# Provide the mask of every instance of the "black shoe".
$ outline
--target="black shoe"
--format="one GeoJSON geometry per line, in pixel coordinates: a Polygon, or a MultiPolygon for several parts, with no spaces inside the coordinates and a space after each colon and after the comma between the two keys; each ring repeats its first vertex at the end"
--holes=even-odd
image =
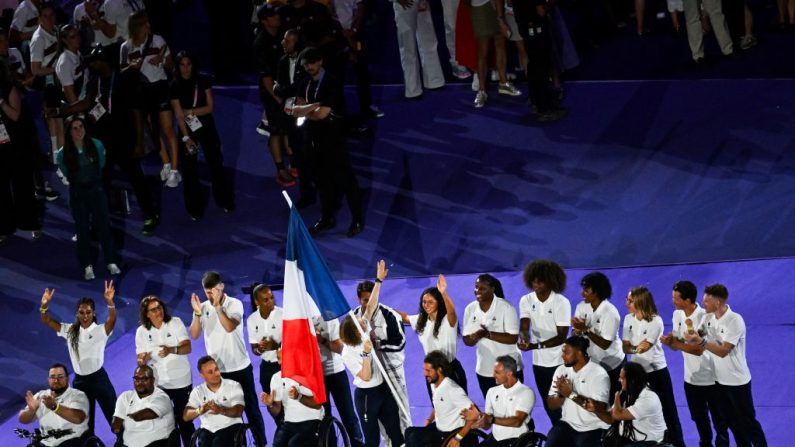
{"type": "Polygon", "coordinates": [[[313,235],[317,234],[323,231],[334,228],[336,224],[335,218],[321,218],[311,227],[309,231],[313,235]]]}
{"type": "Polygon", "coordinates": [[[360,221],[354,221],[350,226],[346,234],[347,237],[353,237],[357,235],[363,231],[364,227],[363,223],[360,221]]]}
{"type": "Polygon", "coordinates": [[[316,203],[316,199],[313,197],[301,197],[296,203],[297,210],[298,209],[302,209],[306,208],[311,205],[316,203]]]}
{"type": "Polygon", "coordinates": [[[44,187],[46,188],[40,189],[35,191],[35,199],[40,200],[52,201],[56,200],[60,197],[60,193],[52,189],[48,186],[44,187]]]}
{"type": "Polygon", "coordinates": [[[142,234],[146,236],[152,235],[159,224],[159,216],[155,215],[154,217],[144,220],[144,226],[143,224],[142,234]]]}
{"type": "Polygon", "coordinates": [[[543,113],[538,114],[537,118],[539,122],[544,123],[549,123],[558,121],[566,116],[568,113],[566,109],[559,108],[555,108],[543,113]]]}

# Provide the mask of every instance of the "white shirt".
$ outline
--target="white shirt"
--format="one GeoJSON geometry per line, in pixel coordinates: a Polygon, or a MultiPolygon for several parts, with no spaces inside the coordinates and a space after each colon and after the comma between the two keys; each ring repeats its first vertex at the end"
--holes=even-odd
{"type": "Polygon", "coordinates": [[[630,360],[641,365],[647,373],[660,370],[667,367],[667,364],[661,342],[659,340],[663,333],[664,327],[662,319],[659,315],[655,315],[651,321],[641,320],[636,319],[634,315],[630,313],[625,316],[623,324],[623,340],[628,340],[632,346],[637,347],[642,341],[647,341],[653,345],[648,351],[640,354],[633,354],[630,360]]]}
{"type": "Polygon", "coordinates": [[[734,346],[724,358],[712,354],[714,362],[716,381],[722,385],[737,386],[746,384],[751,381],[751,375],[746,360],[746,328],[742,316],[732,311],[727,305],[727,312],[719,319],[713,314],[709,314],[701,327],[706,330],[707,341],[720,344],[726,342],[734,346]]]}
{"type": "Polygon", "coordinates": [[[576,306],[575,315],[578,319],[583,320],[591,332],[606,340],[611,342],[606,350],[601,348],[591,341],[589,345],[588,354],[593,361],[602,365],[607,371],[611,371],[620,366],[623,361],[625,356],[623,352],[621,340],[618,334],[618,330],[621,324],[620,316],[618,311],[614,305],[607,300],[603,300],[594,311],[590,303],[581,302],[576,306]]]}
{"type": "MultiPolygon", "coordinates": [[[[579,395],[606,404],[610,401],[609,396],[610,380],[603,367],[593,362],[589,361],[579,372],[575,372],[574,368],[561,365],[556,369],[551,387],[549,392],[549,396],[557,395],[557,389],[556,380],[560,377],[565,377],[571,382],[573,391],[579,395]]],[[[589,412],[570,399],[565,398],[562,408],[562,420],[566,422],[576,431],[581,432],[609,428],[608,424],[600,420],[596,414],[589,412]]]]}
{"type": "MultiPolygon", "coordinates": [[[[80,437],[88,429],[89,413],[89,402],[85,393],[79,390],[69,387],[58,397],[54,399],[56,403],[68,408],[83,411],[86,417],[81,424],[74,424],[68,421],[47,408],[42,404],[40,404],[36,411],[36,417],[39,421],[40,427],[43,431],[58,429],[70,429],[74,432],[57,439],[49,438],[41,442],[46,446],[55,446],[60,444],[67,440],[80,437]]],[[[49,395],[52,393],[49,389],[37,392],[33,397],[41,403],[41,399],[44,395],[49,395]]]]}
{"type": "MultiPolygon", "coordinates": [[[[65,49],[60,55],[55,66],[56,74],[61,85],[65,87],[68,86],[74,86],[76,82],[84,80],[84,72],[85,68],[82,64],[80,55],[65,49]]],[[[84,97],[84,92],[80,91],[74,91],[79,100],[82,93],[84,97]]]]}
{"type": "Polygon", "coordinates": [[[55,58],[57,54],[57,37],[40,27],[38,27],[34,32],[30,42],[30,49],[31,63],[38,62],[42,64],[42,68],[50,67],[54,67],[56,60],[55,58]]]}
{"type": "MultiPolygon", "coordinates": [[[[269,338],[280,344],[282,340],[282,320],[283,310],[279,307],[275,306],[269,315],[267,319],[263,319],[258,309],[250,315],[247,320],[247,324],[248,340],[250,344],[256,344],[264,338],[269,338]]],[[[260,356],[263,361],[272,362],[278,362],[276,350],[270,350],[268,351],[263,351],[260,356]]]]}
{"type": "Polygon", "coordinates": [[[352,27],[352,21],[356,10],[358,6],[363,0],[333,0],[334,11],[337,19],[344,30],[350,30],[352,27]]]}
{"type": "Polygon", "coordinates": [[[78,352],[75,352],[68,338],[68,332],[72,325],[67,323],[62,323],[61,328],[57,335],[66,339],[70,358],[74,373],[83,376],[89,375],[99,370],[104,365],[104,359],[105,347],[110,334],[106,334],[104,324],[100,325],[93,323],[87,328],[79,327],[78,344],[78,352]]]}
{"type": "Polygon", "coordinates": [[[187,355],[170,354],[163,358],[158,355],[162,345],[171,348],[176,347],[182,342],[188,339],[186,328],[180,318],[172,316],[169,322],[163,322],[160,329],[153,326],[148,330],[143,326],[138,326],[135,338],[136,354],[147,352],[151,355],[147,364],[153,368],[157,380],[156,385],[161,388],[168,389],[174,389],[188,387],[192,382],[191,367],[187,355]]]}
{"type": "Polygon", "coordinates": [[[25,0],[15,9],[11,24],[11,29],[17,30],[21,33],[33,32],[38,26],[38,17],[39,15],[38,10],[29,0],[25,0]]]}
{"type": "MultiPolygon", "coordinates": [[[[530,319],[530,328],[531,342],[536,343],[545,341],[558,335],[557,327],[561,326],[570,327],[571,306],[567,297],[552,291],[546,301],[541,302],[534,291],[521,298],[519,306],[521,319],[530,319]]],[[[536,349],[532,351],[533,365],[545,367],[552,367],[562,364],[562,344],[554,347],[542,349],[536,349]]]]}
{"type": "MultiPolygon", "coordinates": [[[[204,383],[193,389],[190,394],[187,406],[195,409],[198,408],[207,401],[213,400],[219,405],[225,407],[233,407],[239,405],[244,405],[244,396],[242,388],[239,383],[230,379],[222,379],[221,385],[216,392],[212,392],[204,383]]],[[[243,422],[241,417],[233,418],[219,414],[212,414],[209,412],[203,412],[199,417],[201,422],[200,427],[205,429],[213,433],[217,431],[243,422]]]]}
{"type": "Polygon", "coordinates": [[[133,46],[132,40],[125,40],[120,48],[121,62],[122,66],[129,64],[133,60],[143,58],[140,68],[141,73],[148,83],[152,83],[165,80],[168,78],[163,64],[165,60],[171,53],[164,39],[158,35],[152,35],[150,45],[146,48],[146,40],[139,46],[133,46]],[[163,59],[160,64],[154,65],[151,61],[160,54],[164,48],[163,59]]]}
{"type": "MultiPolygon", "coordinates": [[[[516,310],[509,302],[502,298],[495,296],[488,310],[484,312],[477,301],[470,302],[465,309],[463,335],[471,335],[481,329],[481,325],[485,326],[488,331],[515,334],[519,333],[519,323],[516,310]]],[[[520,371],[523,366],[522,357],[516,345],[499,343],[485,338],[477,341],[477,352],[476,373],[485,377],[492,377],[494,365],[497,357],[504,355],[509,355],[516,360],[520,371]]]]}
{"type": "Polygon", "coordinates": [[[8,62],[9,66],[13,71],[16,66],[16,72],[21,75],[24,75],[27,69],[25,61],[19,49],[15,48],[8,48],[8,62]]]}
{"type": "MultiPolygon", "coordinates": [[[[632,422],[633,427],[639,432],[646,434],[645,440],[659,442],[663,440],[665,431],[667,427],[663,415],[662,406],[659,397],[647,387],[643,389],[636,400],[633,405],[627,408],[634,418],[632,422]]],[[[624,433],[624,426],[625,422],[622,422],[622,433],[629,436],[629,433],[624,433]]],[[[638,433],[639,440],[643,440],[643,436],[638,433]]]]}
{"type": "Polygon", "coordinates": [[[379,386],[383,381],[383,377],[379,369],[374,363],[372,356],[376,354],[371,351],[370,356],[370,363],[372,374],[370,380],[365,381],[358,376],[363,367],[363,343],[355,347],[344,345],[341,356],[345,365],[354,377],[353,384],[359,388],[373,388],[379,386]]]}
{"type": "Polygon", "coordinates": [[[221,372],[233,372],[241,370],[251,365],[243,334],[243,319],[244,311],[241,301],[226,294],[221,308],[228,318],[240,322],[232,332],[227,332],[220,322],[215,309],[208,299],[201,304],[202,314],[200,318],[203,331],[206,350],[208,354],[214,358],[221,372]]]}
{"type": "Polygon", "coordinates": [[[465,422],[461,414],[462,411],[471,407],[472,403],[464,390],[450,378],[445,377],[439,385],[440,386],[431,385],[433,406],[435,415],[436,426],[439,431],[446,432],[450,432],[464,426],[465,422]]]}
{"type": "MultiPolygon", "coordinates": [[[[452,361],[456,358],[457,346],[457,330],[458,324],[451,326],[447,317],[448,316],[444,316],[439,327],[438,337],[434,336],[435,321],[427,320],[422,334],[417,333],[420,342],[423,348],[425,354],[435,351],[440,351],[444,354],[448,361],[452,361]]],[[[408,318],[411,326],[416,332],[419,315],[413,315],[408,318]]]]}
{"type": "Polygon", "coordinates": [[[84,18],[89,18],[86,12],[85,1],[83,1],[75,6],[73,12],[72,24],[79,25],[84,18]]]}
{"type": "Polygon", "coordinates": [[[515,417],[518,410],[528,415],[519,427],[510,427],[494,424],[492,426],[492,436],[498,441],[517,438],[528,431],[527,423],[530,421],[533,407],[535,403],[535,396],[533,390],[520,382],[516,382],[511,388],[507,388],[503,385],[498,385],[489,389],[487,392],[485,400],[485,413],[489,414],[496,418],[515,417]]]}
{"type": "Polygon", "coordinates": [[[298,382],[290,378],[282,378],[280,370],[271,377],[270,387],[275,401],[282,402],[284,413],[284,421],[297,423],[314,420],[322,420],[324,416],[324,409],[322,405],[317,409],[310,408],[299,401],[301,399],[293,399],[289,397],[289,391],[292,387],[296,387],[301,394],[307,396],[313,396],[313,392],[309,389],[300,385],[298,382]]]}
{"type": "MultiPolygon", "coordinates": [[[[335,374],[344,371],[345,367],[341,355],[329,349],[327,345],[319,345],[321,361],[323,368],[323,372],[324,376],[335,374]]],[[[316,334],[321,336],[330,342],[339,340],[339,324],[338,320],[323,321],[319,315],[313,318],[313,323],[315,327],[316,334]]]]}
{"type": "Polygon", "coordinates": [[[141,0],[136,0],[132,1],[126,0],[106,0],[100,8],[99,12],[104,15],[103,19],[108,23],[116,26],[116,32],[114,36],[109,38],[101,31],[97,30],[96,34],[102,37],[97,37],[97,41],[103,45],[107,45],[128,39],[128,24],[129,16],[134,12],[143,8],[143,4],[141,0]]]}
{"type": "MultiPolygon", "coordinates": [[[[682,352],[684,367],[684,381],[690,385],[704,386],[713,385],[715,382],[715,374],[712,354],[708,351],[704,351],[704,353],[700,356],[682,352]]],[[[707,316],[706,311],[696,304],[696,308],[690,316],[686,316],[684,310],[675,310],[672,319],[673,323],[672,332],[675,338],[683,340],[688,330],[686,320],[690,319],[694,330],[700,329],[707,316]]]]}
{"type": "Polygon", "coordinates": [[[127,390],[119,396],[116,402],[114,416],[123,420],[124,426],[123,439],[126,446],[145,446],[155,441],[168,438],[175,426],[174,411],[170,398],[166,393],[158,388],[154,388],[154,393],[141,399],[135,390],[127,390]],[[135,421],[127,416],[145,409],[150,409],[157,414],[158,418],[142,421],[135,421]]]}

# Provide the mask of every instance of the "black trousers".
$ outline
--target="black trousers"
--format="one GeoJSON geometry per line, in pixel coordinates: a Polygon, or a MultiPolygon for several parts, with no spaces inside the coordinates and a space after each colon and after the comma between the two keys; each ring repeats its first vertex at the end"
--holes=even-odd
{"type": "Polygon", "coordinates": [[[89,421],[88,430],[89,434],[93,434],[95,425],[96,403],[99,403],[101,410],[107,421],[109,426],[111,425],[115,408],[117,396],[114,388],[104,368],[100,368],[99,370],[86,376],[75,374],[72,385],[75,388],[85,393],[89,401],[89,421]]]}
{"type": "MultiPolygon", "coordinates": [[[[234,194],[226,177],[220,139],[213,118],[209,116],[201,116],[200,120],[203,126],[195,132],[191,132],[191,137],[201,148],[206,162],[210,171],[213,198],[219,207],[230,210],[234,208],[234,194]]],[[[183,188],[184,199],[187,211],[192,217],[199,218],[203,216],[205,208],[205,202],[199,178],[198,159],[198,152],[192,155],[188,154],[186,144],[179,140],[179,149],[182,166],[183,188]]]]}
{"type": "Polygon", "coordinates": [[[543,445],[546,447],[592,447],[601,445],[601,438],[604,431],[600,429],[583,432],[579,432],[574,429],[566,422],[562,421],[552,427],[548,434],[546,443],[543,445]]]}
{"type": "Polygon", "coordinates": [[[720,404],[717,385],[710,385],[706,386],[694,385],[684,382],[684,388],[685,394],[692,421],[695,423],[699,436],[699,447],[711,447],[713,444],[713,436],[712,425],[714,425],[715,431],[715,436],[714,443],[715,447],[729,447],[728,427],[725,416],[720,404]]]}
{"type": "Polygon", "coordinates": [[[364,433],[366,447],[378,447],[380,443],[379,422],[383,425],[387,435],[390,439],[392,446],[401,446],[404,442],[404,436],[400,427],[400,418],[398,405],[385,382],[377,387],[371,388],[357,388],[355,392],[355,404],[364,433]]]}
{"type": "Polygon", "coordinates": [[[621,386],[619,380],[620,372],[625,364],[624,360],[620,365],[613,370],[607,371],[610,381],[610,390],[609,399],[613,400],[612,399],[616,392],[621,390],[621,386]]]}
{"type": "Polygon", "coordinates": [[[535,8],[531,2],[517,2],[514,6],[515,16],[519,32],[523,39],[527,55],[530,62],[527,68],[527,76],[529,95],[531,102],[536,108],[538,113],[546,113],[553,107],[553,92],[549,80],[549,76],[552,63],[551,55],[552,45],[550,29],[547,18],[536,19],[534,24],[532,21],[535,14],[531,12],[529,8],[535,8]]]}
{"type": "MultiPolygon", "coordinates": [[[[281,369],[278,362],[269,362],[264,360],[260,362],[259,379],[263,392],[269,393],[272,391],[270,387],[271,378],[281,369]]],[[[283,418],[283,407],[282,410],[279,414],[275,415],[269,412],[269,413],[278,427],[282,424],[283,418]]]]}
{"type": "Polygon", "coordinates": [[[547,398],[554,378],[554,374],[557,369],[557,366],[549,367],[544,367],[533,365],[534,378],[545,410],[553,426],[558,424],[562,416],[562,409],[552,410],[549,408],[547,398]]]}
{"type": "MultiPolygon", "coordinates": [[[[457,359],[452,359],[454,360],[450,362],[452,371],[449,378],[462,388],[464,392],[468,394],[467,384],[467,380],[465,372],[461,364],[457,359]]],[[[431,385],[426,380],[425,382],[428,395],[432,402],[432,394],[431,385]]]]}
{"type": "Polygon", "coordinates": [[[363,222],[361,194],[357,180],[353,170],[346,144],[346,130],[342,119],[338,118],[328,119],[318,122],[307,122],[311,145],[309,152],[309,158],[312,165],[321,202],[322,218],[327,219],[335,218],[338,205],[344,195],[346,199],[353,221],[363,222]]]}
{"type": "Polygon", "coordinates": [[[685,445],[673,391],[670,375],[667,367],[661,369],[648,374],[649,386],[658,396],[662,405],[664,419],[667,427],[666,434],[667,440],[677,447],[681,447],[685,445]]]}
{"type": "MultiPolygon", "coordinates": [[[[266,446],[267,440],[265,433],[264,422],[260,411],[258,395],[256,391],[253,373],[253,367],[250,365],[241,370],[230,372],[225,372],[221,374],[223,378],[233,380],[237,382],[241,385],[244,394],[245,414],[251,431],[259,447],[266,446]]],[[[218,444],[221,445],[230,445],[228,444],[218,444]]]]}
{"type": "Polygon", "coordinates": [[[175,420],[183,446],[189,446],[191,437],[195,431],[195,427],[192,421],[190,422],[185,422],[183,418],[183,413],[188,401],[192,386],[182,388],[170,389],[161,388],[169,397],[171,399],[174,409],[175,420]]]}
{"type": "Polygon", "coordinates": [[[756,418],[753,400],[751,382],[749,381],[746,385],[734,386],[717,384],[718,394],[722,408],[727,409],[727,422],[732,431],[735,436],[735,440],[738,447],[752,446],[755,447],[766,447],[767,443],[765,435],[760,423],[756,418]]]}
{"type": "Polygon", "coordinates": [[[35,199],[33,178],[34,170],[34,158],[40,156],[38,152],[34,154],[24,154],[33,151],[28,147],[20,148],[13,142],[0,145],[0,211],[0,236],[13,234],[17,228],[30,231],[41,229],[41,224],[38,218],[38,206],[35,199]]]}
{"type": "Polygon", "coordinates": [[[75,224],[75,232],[77,236],[77,254],[81,269],[93,264],[91,249],[90,228],[94,228],[98,236],[103,251],[106,264],[116,263],[118,258],[115,249],[111,232],[107,198],[101,184],[82,186],[71,182],[69,187],[70,197],[70,208],[75,224]]]}
{"type": "MultiPolygon", "coordinates": [[[[411,427],[407,428],[405,436],[405,447],[437,447],[453,432],[443,432],[438,429],[435,422],[423,427],[411,427]]],[[[468,434],[460,444],[463,447],[473,447],[478,445],[476,435],[468,434]]]]}
{"type": "Polygon", "coordinates": [[[234,442],[235,434],[242,428],[242,424],[234,424],[234,425],[224,428],[213,433],[201,427],[198,432],[198,438],[197,447],[226,447],[235,446],[234,442]]]}
{"type": "Polygon", "coordinates": [[[348,434],[352,447],[364,447],[364,440],[359,419],[355,411],[348,378],[347,374],[344,370],[337,373],[323,376],[327,395],[324,405],[326,415],[332,415],[331,398],[333,398],[335,407],[348,434]]]}
{"type": "Polygon", "coordinates": [[[284,422],[277,430],[273,442],[273,447],[301,447],[314,446],[318,444],[319,420],[311,420],[298,423],[294,422],[284,422]]]}

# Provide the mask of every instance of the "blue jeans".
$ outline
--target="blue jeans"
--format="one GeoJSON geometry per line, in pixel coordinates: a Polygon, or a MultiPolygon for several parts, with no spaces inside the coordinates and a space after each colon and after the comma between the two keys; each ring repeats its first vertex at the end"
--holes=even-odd
{"type": "Polygon", "coordinates": [[[245,413],[251,431],[259,447],[267,445],[267,439],[265,434],[264,423],[261,413],[253,375],[253,368],[250,364],[245,368],[238,371],[221,373],[221,376],[226,379],[230,379],[239,383],[243,389],[245,406],[245,413]]]}
{"type": "Polygon", "coordinates": [[[352,447],[364,447],[364,440],[360,426],[360,422],[355,412],[348,379],[346,372],[344,370],[337,373],[324,376],[327,399],[324,405],[326,415],[331,417],[331,404],[329,396],[333,397],[336,408],[344,426],[350,438],[352,447]]]}
{"type": "Polygon", "coordinates": [[[90,434],[94,434],[96,405],[98,403],[109,425],[111,425],[115,408],[117,395],[113,386],[104,368],[101,368],[94,373],[84,376],[75,374],[72,385],[74,388],[84,392],[87,396],[89,401],[89,421],[88,430],[90,434]]]}

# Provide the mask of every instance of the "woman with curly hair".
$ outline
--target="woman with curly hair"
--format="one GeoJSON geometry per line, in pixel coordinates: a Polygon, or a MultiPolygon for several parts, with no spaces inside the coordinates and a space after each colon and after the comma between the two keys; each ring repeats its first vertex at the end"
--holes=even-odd
{"type": "Polygon", "coordinates": [[[95,402],[98,402],[109,425],[111,424],[116,402],[116,392],[103,366],[106,343],[112,332],[116,322],[116,310],[114,302],[115,288],[112,281],[105,281],[104,297],[109,315],[102,326],[97,323],[94,299],[85,297],[78,300],[76,316],[74,323],[63,323],[53,318],[49,313],[49,304],[55,294],[55,289],[46,288],[42,296],[40,310],[42,322],[59,336],[66,339],[70,359],[75,374],[72,386],[86,394],[89,400],[89,420],[88,431],[93,434],[95,419],[95,402]]]}

